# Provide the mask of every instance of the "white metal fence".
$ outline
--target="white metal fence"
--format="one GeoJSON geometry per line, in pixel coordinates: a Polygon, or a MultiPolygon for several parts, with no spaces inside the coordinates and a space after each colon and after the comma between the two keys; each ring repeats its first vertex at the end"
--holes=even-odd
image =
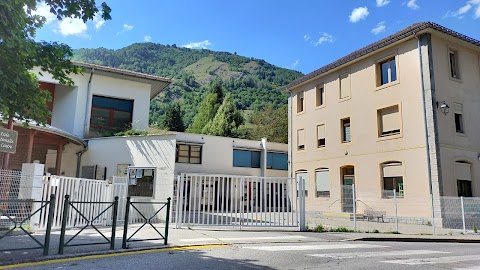
{"type": "Polygon", "coordinates": [[[240,176],[224,175],[182,174],[177,178],[177,182],[174,186],[176,197],[173,207],[173,220],[178,228],[185,224],[189,226],[234,226],[245,227],[249,226],[260,227],[296,227],[300,226],[301,215],[303,207],[304,192],[297,192],[304,188],[297,186],[297,181],[293,178],[240,176]]]}

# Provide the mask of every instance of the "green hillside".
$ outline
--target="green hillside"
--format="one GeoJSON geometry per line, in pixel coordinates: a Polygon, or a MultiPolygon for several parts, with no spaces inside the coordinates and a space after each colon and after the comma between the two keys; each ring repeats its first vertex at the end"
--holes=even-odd
{"type": "Polygon", "coordinates": [[[277,67],[268,63],[263,60],[239,56],[235,53],[219,52],[204,49],[200,50],[195,49],[181,48],[174,45],[165,45],[150,43],[139,43],[117,50],[111,50],[102,48],[94,49],[81,49],[75,50],[73,60],[131,70],[144,73],[173,78],[174,82],[172,86],[152,101],[150,111],[150,124],[160,123],[165,114],[166,106],[173,101],[180,101],[184,112],[184,120],[186,127],[190,124],[205,93],[215,81],[221,81],[225,91],[232,93],[236,107],[241,110],[261,110],[265,105],[270,104],[275,108],[287,103],[287,95],[281,91],[280,87],[303,75],[299,72],[277,67]]]}

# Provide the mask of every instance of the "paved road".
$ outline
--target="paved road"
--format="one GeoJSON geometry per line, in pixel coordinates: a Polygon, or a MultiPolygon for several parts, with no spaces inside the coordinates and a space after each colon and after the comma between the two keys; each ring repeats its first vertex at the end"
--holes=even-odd
{"type": "Polygon", "coordinates": [[[173,249],[153,252],[147,251],[137,253],[106,255],[112,257],[101,257],[26,267],[21,269],[132,269],[256,269],[348,269],[460,269],[471,270],[480,269],[480,244],[438,243],[373,242],[346,241],[338,242],[332,242],[318,241],[274,243],[264,239],[250,239],[257,243],[243,244],[236,244],[225,246],[206,246],[183,250],[173,249]]]}

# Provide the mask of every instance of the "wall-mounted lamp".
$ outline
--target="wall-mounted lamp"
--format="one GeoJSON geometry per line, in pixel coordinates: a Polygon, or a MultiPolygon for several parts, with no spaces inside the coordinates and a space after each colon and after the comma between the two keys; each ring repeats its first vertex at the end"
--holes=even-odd
{"type": "Polygon", "coordinates": [[[449,112],[449,108],[450,108],[448,104],[444,101],[440,102],[437,101],[436,104],[437,108],[440,108],[441,112],[446,116],[449,112]]]}

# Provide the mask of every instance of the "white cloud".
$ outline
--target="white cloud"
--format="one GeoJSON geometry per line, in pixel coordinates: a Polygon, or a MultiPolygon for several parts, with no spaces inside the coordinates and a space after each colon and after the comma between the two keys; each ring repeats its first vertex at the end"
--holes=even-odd
{"type": "Polygon", "coordinates": [[[95,25],[95,27],[98,31],[105,23],[105,19],[104,21],[99,14],[100,13],[98,13],[94,16],[93,21],[95,25]]]}
{"type": "Polygon", "coordinates": [[[366,7],[359,7],[354,9],[349,17],[350,21],[350,22],[355,23],[361,20],[364,20],[369,14],[368,8],[366,7]]]}
{"type": "Polygon", "coordinates": [[[311,37],[307,34],[305,36],[304,34],[304,39],[305,41],[309,41],[311,37]]]}
{"type": "Polygon", "coordinates": [[[407,5],[410,9],[415,10],[421,7],[415,2],[418,0],[409,0],[407,4],[407,5]]]}
{"type": "Polygon", "coordinates": [[[183,47],[193,49],[206,49],[212,44],[209,40],[205,40],[203,41],[197,42],[193,42],[180,46],[183,47]]]}
{"type": "Polygon", "coordinates": [[[151,42],[152,41],[152,37],[147,35],[144,37],[144,41],[147,42],[151,42]]]}
{"type": "Polygon", "coordinates": [[[88,29],[87,25],[84,23],[82,19],[76,18],[66,18],[58,22],[59,30],[60,33],[65,36],[70,36],[68,35],[83,37],[87,37],[86,33],[88,29]]]}
{"type": "Polygon", "coordinates": [[[123,24],[123,32],[131,31],[134,27],[133,25],[123,24]]]}
{"type": "Polygon", "coordinates": [[[46,24],[50,24],[52,22],[56,20],[56,16],[52,13],[50,11],[50,7],[43,2],[38,5],[37,6],[36,10],[32,11],[33,15],[37,15],[42,16],[46,18],[46,24]]]}
{"type": "Polygon", "coordinates": [[[390,2],[390,0],[376,0],[377,7],[380,7],[388,5],[390,2]]]}
{"type": "Polygon", "coordinates": [[[292,62],[291,68],[293,68],[293,69],[297,67],[300,63],[300,60],[295,60],[293,64],[292,62]]]}
{"type": "Polygon", "coordinates": [[[386,31],[386,26],[385,21],[381,21],[383,22],[378,23],[376,27],[371,30],[372,33],[376,35],[386,31]]]}
{"type": "Polygon", "coordinates": [[[480,0],[471,0],[466,2],[464,6],[462,6],[455,11],[448,11],[444,17],[456,17],[460,19],[462,19],[466,13],[467,13],[474,8],[475,8],[474,14],[474,18],[476,19],[480,17],[480,0]]]}
{"type": "Polygon", "coordinates": [[[320,36],[320,37],[317,42],[314,43],[314,46],[318,46],[323,44],[324,43],[333,43],[334,39],[333,36],[325,32],[320,36]]]}
{"type": "Polygon", "coordinates": [[[474,18],[476,19],[480,18],[480,5],[478,7],[477,5],[477,9],[476,7],[474,18]]]}

